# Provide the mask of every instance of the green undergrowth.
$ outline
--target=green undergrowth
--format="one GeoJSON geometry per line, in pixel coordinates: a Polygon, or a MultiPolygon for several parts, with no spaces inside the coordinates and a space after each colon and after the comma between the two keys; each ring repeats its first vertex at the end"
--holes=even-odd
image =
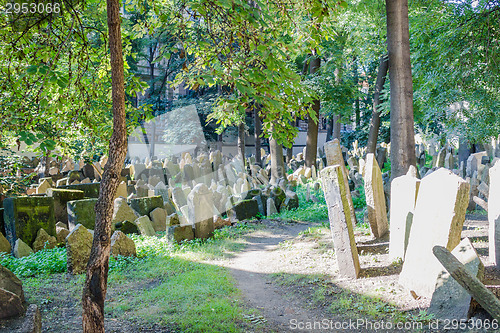
{"type": "MultiPolygon", "coordinates": [[[[256,311],[244,307],[241,303],[240,294],[229,271],[225,268],[207,262],[207,260],[227,258],[243,248],[244,242],[241,236],[261,227],[253,223],[240,223],[234,226],[216,230],[213,238],[202,240],[197,239],[173,245],[168,243],[163,232],[151,237],[135,235],[130,235],[136,245],[137,257],[125,257],[109,258],[108,297],[105,310],[107,317],[122,321],[130,321],[144,326],[159,325],[176,331],[189,332],[243,332],[248,324],[246,318],[256,311]]],[[[58,248],[49,250],[43,250],[26,257],[18,259],[6,254],[0,254],[0,263],[10,269],[23,280],[24,289],[29,302],[39,304],[46,319],[55,323],[64,311],[81,311],[81,289],[86,276],[82,274],[75,276],[66,274],[66,248],[58,248]]],[[[60,327],[57,332],[65,330],[60,327]]]]}
{"type": "Polygon", "coordinates": [[[306,203],[306,185],[298,184],[295,190],[299,198],[299,206],[297,209],[285,210],[270,217],[274,218],[289,219],[298,221],[319,222],[328,220],[328,212],[322,188],[316,191],[313,189],[315,181],[309,181],[312,195],[313,194],[318,198],[319,202],[315,203],[311,201],[306,203]]]}

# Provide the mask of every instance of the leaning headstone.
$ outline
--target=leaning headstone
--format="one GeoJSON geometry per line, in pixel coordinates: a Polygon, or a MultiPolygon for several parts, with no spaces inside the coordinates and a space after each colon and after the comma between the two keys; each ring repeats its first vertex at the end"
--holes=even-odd
{"type": "Polygon", "coordinates": [[[47,190],[48,189],[52,187],[48,180],[46,179],[42,181],[37,188],[36,191],[37,194],[45,194],[47,190]]]}
{"type": "Polygon", "coordinates": [[[166,223],[167,215],[166,211],[162,208],[155,208],[150,214],[151,222],[153,227],[155,231],[165,231],[166,227],[166,223]]]}
{"type": "Polygon", "coordinates": [[[267,201],[267,216],[271,216],[278,213],[275,203],[273,198],[268,198],[267,201]]]}
{"type": "Polygon", "coordinates": [[[70,232],[67,228],[67,226],[60,222],[59,221],[56,225],[56,237],[57,243],[64,243],[67,236],[70,232]]]}
{"type": "Polygon", "coordinates": [[[78,274],[83,273],[86,269],[87,264],[89,259],[92,246],[93,236],[83,225],[79,224],[75,226],[75,227],[66,238],[67,260],[67,264],[68,272],[74,274],[78,274]]]}
{"type": "Polygon", "coordinates": [[[254,217],[259,213],[259,209],[257,201],[251,199],[248,200],[243,200],[238,202],[232,207],[230,211],[228,211],[228,215],[231,219],[240,221],[254,217]]]}
{"type": "Polygon", "coordinates": [[[365,192],[368,218],[373,235],[377,238],[383,237],[389,230],[387,218],[385,197],[381,172],[376,160],[374,154],[370,153],[366,155],[365,177],[364,175],[365,187],[365,192]]]}
{"type": "Polygon", "coordinates": [[[139,234],[139,230],[137,226],[134,222],[126,221],[122,221],[124,222],[117,222],[114,226],[116,231],[117,230],[118,230],[126,234],[139,234]]]}
{"type": "Polygon", "coordinates": [[[328,210],[331,231],[340,274],[352,278],[357,278],[360,271],[359,259],[352,226],[351,216],[349,213],[349,205],[347,197],[349,195],[348,190],[345,185],[344,174],[340,165],[325,167],[321,172],[322,183],[328,210]]]}
{"type": "Polygon", "coordinates": [[[431,251],[435,245],[445,246],[449,249],[454,249],[460,241],[461,232],[469,199],[469,184],[465,181],[447,169],[441,168],[421,180],[414,216],[404,263],[399,279],[399,283],[408,289],[414,291],[418,296],[431,297],[434,291],[436,279],[442,267],[431,251]]]}
{"type": "Polygon", "coordinates": [[[132,222],[136,220],[138,216],[134,213],[133,209],[128,205],[126,199],[122,198],[119,197],[114,200],[114,207],[112,219],[112,223],[115,224],[119,222],[129,221],[132,222]]]}
{"type": "Polygon", "coordinates": [[[206,185],[201,183],[194,187],[191,193],[187,196],[188,212],[188,220],[194,223],[195,238],[207,238],[211,236],[214,230],[213,217],[213,201],[212,194],[206,185]]]}
{"type": "Polygon", "coordinates": [[[135,220],[135,224],[136,224],[141,234],[147,236],[155,236],[155,231],[148,216],[146,215],[142,216],[135,220]]]}
{"type": "Polygon", "coordinates": [[[174,212],[166,217],[166,226],[167,228],[170,226],[179,225],[180,223],[179,217],[177,213],[174,212]]]}
{"type": "Polygon", "coordinates": [[[24,242],[20,239],[17,239],[16,241],[12,252],[13,252],[14,257],[18,258],[22,258],[23,257],[28,256],[33,253],[34,253],[30,246],[29,246],[24,242]]]}
{"type": "Polygon", "coordinates": [[[45,229],[49,235],[56,236],[54,212],[54,199],[50,197],[33,197],[23,196],[21,197],[15,197],[7,198],[3,201],[4,211],[4,219],[6,236],[12,247],[18,238],[30,246],[33,243],[40,228],[45,229]]]}
{"type": "Polygon", "coordinates": [[[340,165],[343,173],[344,187],[346,190],[346,197],[350,214],[350,220],[354,229],[356,222],[356,217],[348,182],[348,174],[343,157],[342,150],[340,143],[338,139],[334,139],[334,140],[326,142],[324,146],[327,162],[327,166],[340,165]]]}
{"type": "Polygon", "coordinates": [[[56,247],[57,243],[56,237],[48,235],[46,231],[42,228],[41,227],[38,232],[37,236],[33,244],[33,248],[34,252],[36,252],[45,249],[52,249],[56,247]]]}
{"type": "Polygon", "coordinates": [[[24,295],[22,287],[22,282],[9,270],[0,265],[0,320],[18,316],[23,314],[25,310],[23,306],[24,300],[24,295]]]}
{"type": "Polygon", "coordinates": [[[489,219],[489,257],[496,267],[500,269],[500,203],[500,179],[500,161],[497,161],[489,170],[490,181],[489,190],[488,221],[489,219]]]}
{"type": "MultiPolygon", "coordinates": [[[[461,287],[459,283],[444,269],[438,275],[434,293],[429,307],[426,313],[434,314],[436,318],[446,320],[467,320],[471,304],[471,297],[467,291],[461,287]]],[[[463,264],[469,272],[481,280],[484,274],[484,267],[473,246],[469,239],[465,238],[460,243],[451,253],[463,264]]]]}
{"type": "Polygon", "coordinates": [[[173,225],[175,226],[171,226],[167,227],[166,232],[166,236],[169,243],[180,243],[183,241],[185,241],[194,239],[194,234],[193,229],[191,225],[173,225]]]}
{"type": "Polygon", "coordinates": [[[136,256],[136,247],[134,241],[127,236],[122,232],[117,230],[113,234],[111,238],[111,256],[115,257],[119,255],[124,256],[136,256]]]}
{"type": "Polygon", "coordinates": [[[393,179],[391,186],[391,195],[392,201],[390,209],[390,233],[389,256],[391,260],[398,258],[404,259],[409,237],[418,191],[421,182],[414,176],[408,173],[407,174],[393,179]]]}
{"type": "Polygon", "coordinates": [[[1,252],[10,253],[11,251],[11,246],[7,239],[4,236],[0,231],[0,254],[1,252]]]}
{"type": "Polygon", "coordinates": [[[67,202],[68,222],[70,232],[76,225],[81,224],[85,227],[89,229],[94,229],[96,217],[95,209],[94,209],[98,199],[87,199],[71,201],[67,202]]]}

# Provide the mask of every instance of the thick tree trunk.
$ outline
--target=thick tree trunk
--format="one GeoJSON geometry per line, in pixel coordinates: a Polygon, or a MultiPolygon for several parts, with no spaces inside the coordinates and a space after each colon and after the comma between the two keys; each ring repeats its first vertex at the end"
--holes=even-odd
{"type": "Polygon", "coordinates": [[[104,333],[104,302],[107,290],[107,281],[109,265],[111,229],[111,222],[113,211],[114,197],[119,184],[121,171],[127,151],[127,133],[125,113],[124,68],[122,49],[120,22],[120,0],[107,0],[107,17],[108,23],[112,81],[113,121],[113,133],[110,141],[108,162],[105,166],[101,181],[99,197],[95,207],[96,218],[92,248],[87,268],[87,272],[82,299],[83,312],[82,316],[83,328],[83,333],[104,333]]]}
{"type": "Polygon", "coordinates": [[[288,163],[292,160],[293,156],[293,145],[292,143],[292,147],[288,148],[286,148],[286,163],[288,163]]]}
{"type": "Polygon", "coordinates": [[[374,94],[373,99],[373,104],[372,117],[370,125],[367,147],[367,153],[374,153],[375,155],[377,141],[380,125],[380,113],[378,110],[378,106],[380,103],[380,94],[384,86],[387,74],[388,68],[388,58],[386,54],[380,58],[380,62],[377,76],[374,94]]]}
{"type": "Polygon", "coordinates": [[[254,123],[255,143],[255,159],[257,164],[261,166],[261,137],[260,139],[261,131],[261,120],[259,116],[259,111],[261,107],[259,106],[254,108],[254,123]]]}
{"type": "MultiPolygon", "coordinates": [[[[313,100],[312,111],[316,118],[316,121],[309,117],[308,125],[306,142],[305,159],[305,163],[306,167],[316,166],[317,145],[318,135],[318,123],[320,104],[320,100],[313,100]]],[[[319,69],[321,60],[318,58],[313,58],[310,62],[310,73],[313,74],[319,69]]]]}
{"type": "Polygon", "coordinates": [[[409,165],[415,165],[416,161],[414,143],[413,93],[409,41],[408,0],[386,0],[387,24],[387,32],[389,63],[391,119],[391,180],[407,173],[409,165]]]}
{"type": "Polygon", "coordinates": [[[271,175],[270,184],[276,184],[279,178],[284,178],[285,173],[283,157],[283,150],[282,145],[278,145],[277,141],[271,137],[269,138],[269,142],[271,158],[271,175]]]}
{"type": "Polygon", "coordinates": [[[244,167],[246,168],[245,148],[245,124],[244,122],[239,125],[238,126],[238,153],[243,162],[244,167]]]}

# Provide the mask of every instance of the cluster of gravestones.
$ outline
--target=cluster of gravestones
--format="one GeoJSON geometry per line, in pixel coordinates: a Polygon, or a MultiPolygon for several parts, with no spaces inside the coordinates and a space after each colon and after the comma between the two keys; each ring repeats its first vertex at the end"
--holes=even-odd
{"type": "MultiPolygon", "coordinates": [[[[383,238],[390,234],[389,249],[389,258],[394,259],[400,258],[404,261],[398,282],[415,296],[432,298],[429,313],[435,314],[437,318],[466,319],[471,309],[471,290],[462,286],[463,281],[456,276],[452,277],[436,257],[440,246],[450,251],[453,257],[465,266],[483,296],[489,300],[498,300],[479,282],[483,279],[484,267],[469,239],[461,237],[466,211],[476,197],[473,186],[491,202],[500,201],[500,163],[498,158],[491,156],[486,152],[472,154],[467,158],[462,174],[458,169],[452,170],[442,167],[434,167],[426,171],[424,176],[421,180],[417,178],[418,171],[412,166],[406,175],[395,178],[390,185],[390,228],[388,221],[384,181],[375,154],[367,154],[363,160],[351,156],[349,164],[351,172],[346,171],[343,152],[337,139],[326,143],[324,147],[328,166],[320,172],[329,215],[331,229],[340,274],[352,278],[358,278],[361,269],[353,229],[356,220],[353,210],[348,178],[353,178],[353,169],[363,176],[367,207],[367,216],[373,236],[383,238]]],[[[485,207],[488,211],[490,228],[489,239],[490,259],[500,268],[500,205],[490,205],[485,207]]],[[[444,154],[442,149],[436,159],[436,164],[441,165],[442,157],[450,162],[444,163],[453,168],[451,153],[444,154]]]]}

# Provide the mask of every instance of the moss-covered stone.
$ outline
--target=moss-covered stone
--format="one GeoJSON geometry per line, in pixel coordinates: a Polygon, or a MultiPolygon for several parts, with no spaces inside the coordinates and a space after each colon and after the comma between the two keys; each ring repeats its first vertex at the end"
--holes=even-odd
{"type": "Polygon", "coordinates": [[[6,237],[13,248],[17,237],[30,246],[32,245],[36,238],[38,230],[42,227],[51,237],[56,235],[54,208],[54,201],[53,197],[23,196],[22,197],[8,198],[4,199],[4,218],[6,237]]]}
{"type": "Polygon", "coordinates": [[[59,222],[68,223],[67,202],[71,201],[84,199],[84,192],[79,190],[59,189],[50,188],[46,190],[47,197],[54,197],[54,212],[56,221],[59,222]]]}
{"type": "Polygon", "coordinates": [[[136,211],[140,216],[147,215],[149,215],[154,209],[159,208],[163,208],[163,198],[160,196],[155,196],[151,197],[147,197],[132,199],[130,201],[130,207],[136,211]]]}
{"type": "Polygon", "coordinates": [[[64,189],[79,190],[84,192],[86,198],[98,198],[99,194],[100,187],[100,183],[90,183],[88,184],[81,184],[67,185],[59,187],[57,188],[62,189],[64,189]]]}
{"type": "Polygon", "coordinates": [[[97,199],[85,199],[72,201],[67,202],[68,222],[70,232],[76,225],[81,224],[88,229],[94,229],[95,224],[96,214],[94,209],[97,199]]]}
{"type": "Polygon", "coordinates": [[[248,219],[254,217],[259,213],[259,209],[257,201],[255,200],[249,199],[251,200],[244,200],[237,202],[233,208],[229,211],[229,215],[232,219],[243,220],[248,219]]]}
{"type": "Polygon", "coordinates": [[[126,234],[139,234],[139,230],[137,226],[133,222],[127,221],[122,221],[124,222],[119,222],[115,223],[115,229],[120,231],[126,234]]]}
{"type": "Polygon", "coordinates": [[[0,208],[0,234],[1,232],[4,236],[6,235],[5,231],[4,216],[3,218],[4,213],[4,209],[2,208],[0,208]]]}

